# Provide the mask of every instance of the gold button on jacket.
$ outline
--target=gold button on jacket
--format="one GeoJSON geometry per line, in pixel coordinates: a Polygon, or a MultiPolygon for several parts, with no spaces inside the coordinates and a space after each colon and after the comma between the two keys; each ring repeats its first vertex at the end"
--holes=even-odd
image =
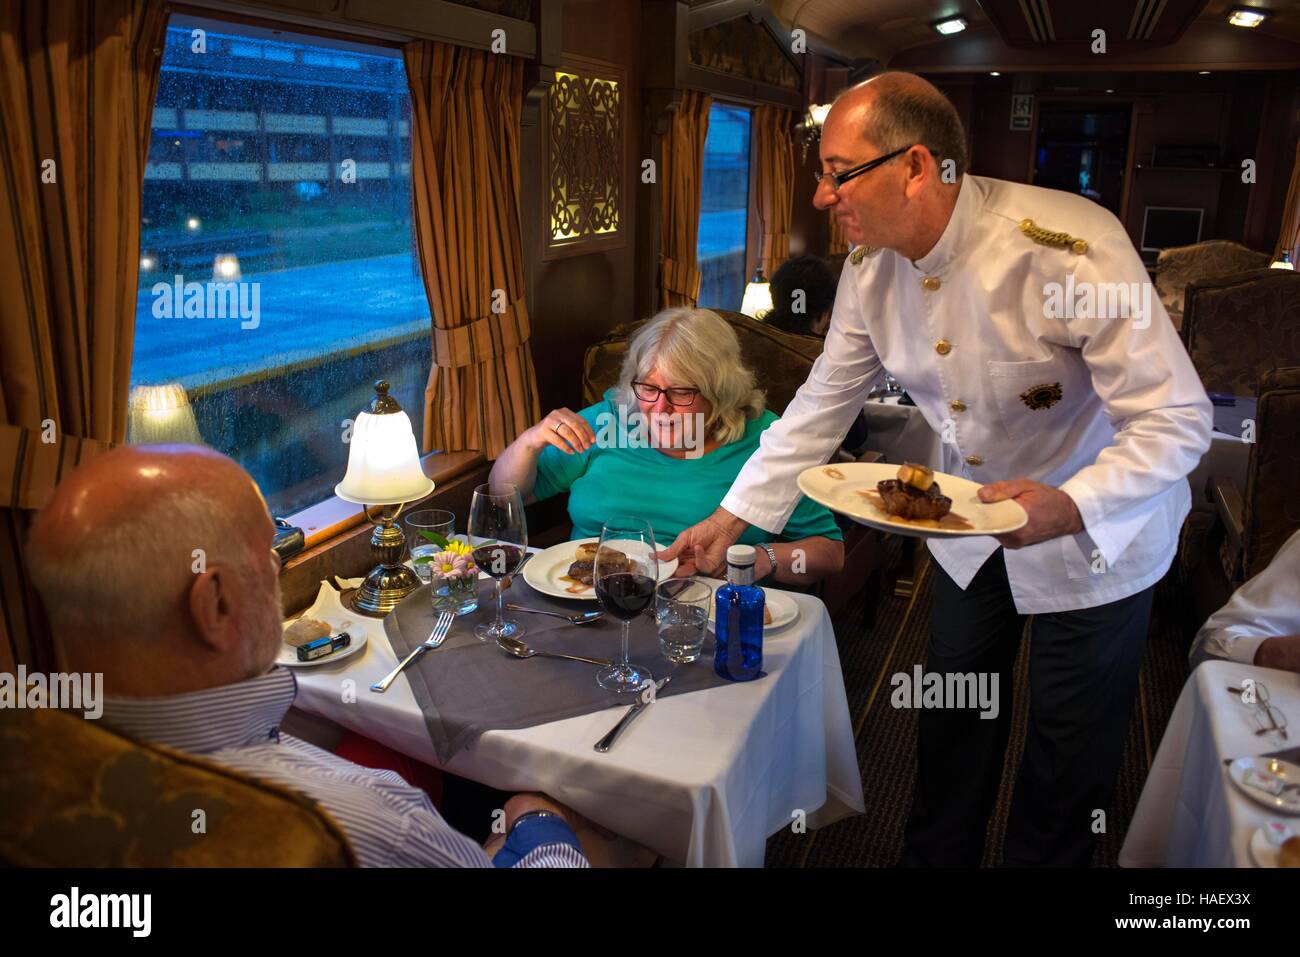
{"type": "Polygon", "coordinates": [[[966,402],[957,399],[949,402],[950,409],[955,412],[964,412],[967,408],[966,402]]]}
{"type": "Polygon", "coordinates": [[[983,465],[983,459],[977,455],[967,455],[964,461],[969,465],[976,467],[983,465]]]}
{"type": "Polygon", "coordinates": [[[929,291],[937,291],[941,286],[941,281],[936,277],[925,277],[922,281],[923,288],[929,291]]]}
{"type": "Polygon", "coordinates": [[[935,344],[935,351],[940,355],[948,355],[951,351],[952,347],[950,342],[945,339],[939,339],[935,344]]]}

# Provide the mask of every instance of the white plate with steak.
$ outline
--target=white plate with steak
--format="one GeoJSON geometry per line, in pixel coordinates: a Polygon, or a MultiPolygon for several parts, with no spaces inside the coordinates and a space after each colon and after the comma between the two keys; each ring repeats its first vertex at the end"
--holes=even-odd
{"type": "MultiPolygon", "coordinates": [[[[537,553],[523,565],[522,577],[536,591],[553,597],[596,602],[597,598],[592,582],[593,560],[597,537],[560,543],[537,553]]],[[[677,560],[658,561],[658,580],[662,581],[670,577],[677,566],[677,560]]],[[[666,541],[659,549],[666,549],[671,543],[666,541]]]]}
{"type": "Polygon", "coordinates": [[[797,480],[800,490],[811,499],[858,522],[891,533],[917,537],[955,537],[1006,534],[1024,526],[1028,520],[1027,512],[1012,499],[994,503],[981,503],[977,494],[982,484],[964,478],[919,467],[877,463],[844,463],[813,467],[802,472],[797,480]]]}

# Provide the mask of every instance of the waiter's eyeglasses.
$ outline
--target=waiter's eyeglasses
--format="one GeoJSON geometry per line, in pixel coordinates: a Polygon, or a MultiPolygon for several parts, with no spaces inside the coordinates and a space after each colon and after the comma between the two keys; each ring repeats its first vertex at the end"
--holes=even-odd
{"type": "Polygon", "coordinates": [[[633,381],[631,385],[634,392],[639,399],[648,403],[655,403],[661,394],[666,395],[669,403],[674,406],[681,407],[689,406],[700,393],[698,388],[678,387],[662,389],[652,384],[633,381]]]}
{"type": "MultiPolygon", "coordinates": [[[[911,149],[910,144],[877,158],[844,171],[825,173],[818,170],[814,175],[819,186],[824,179],[829,179],[833,190],[837,192],[849,181],[870,171],[911,149]]],[[[937,155],[934,150],[926,147],[933,157],[937,155]]]]}

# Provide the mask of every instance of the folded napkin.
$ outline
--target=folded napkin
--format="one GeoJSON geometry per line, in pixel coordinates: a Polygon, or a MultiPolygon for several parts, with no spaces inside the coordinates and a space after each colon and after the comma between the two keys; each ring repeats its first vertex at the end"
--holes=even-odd
{"type": "MultiPolygon", "coordinates": [[[[544,657],[517,659],[474,635],[474,627],[495,617],[494,584],[490,580],[480,581],[478,612],[457,618],[445,643],[405,670],[441,764],[474,742],[485,730],[525,728],[634,702],[636,696],[605,691],[594,680],[601,666],[544,657]]],[[[506,611],[506,617],[521,622],[527,629],[521,640],[536,649],[615,661],[620,651],[621,622],[610,617],[579,627],[548,616],[506,611]]],[[[654,621],[642,615],[632,622],[629,640],[631,662],[649,669],[658,680],[673,672],[674,676],[659,698],[733,683],[717,677],[712,668],[712,636],[706,633],[704,652],[695,663],[675,667],[661,655],[654,621]]],[[[436,623],[429,586],[423,586],[401,602],[384,620],[386,634],[399,660],[428,638],[436,623]]],[[[509,602],[573,615],[597,607],[596,603],[555,599],[539,594],[519,577],[506,593],[509,602]]]]}

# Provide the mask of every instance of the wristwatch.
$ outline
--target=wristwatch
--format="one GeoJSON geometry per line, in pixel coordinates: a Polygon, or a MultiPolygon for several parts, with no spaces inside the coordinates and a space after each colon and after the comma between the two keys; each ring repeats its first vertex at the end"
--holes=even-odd
{"type": "Polygon", "coordinates": [[[515,821],[511,828],[510,834],[523,822],[531,818],[562,817],[557,812],[541,809],[536,809],[521,814],[515,821]]]}
{"type": "Polygon", "coordinates": [[[757,546],[765,551],[770,561],[771,567],[769,574],[764,578],[769,578],[775,575],[779,567],[776,553],[771,544],[763,543],[757,546]]]}

